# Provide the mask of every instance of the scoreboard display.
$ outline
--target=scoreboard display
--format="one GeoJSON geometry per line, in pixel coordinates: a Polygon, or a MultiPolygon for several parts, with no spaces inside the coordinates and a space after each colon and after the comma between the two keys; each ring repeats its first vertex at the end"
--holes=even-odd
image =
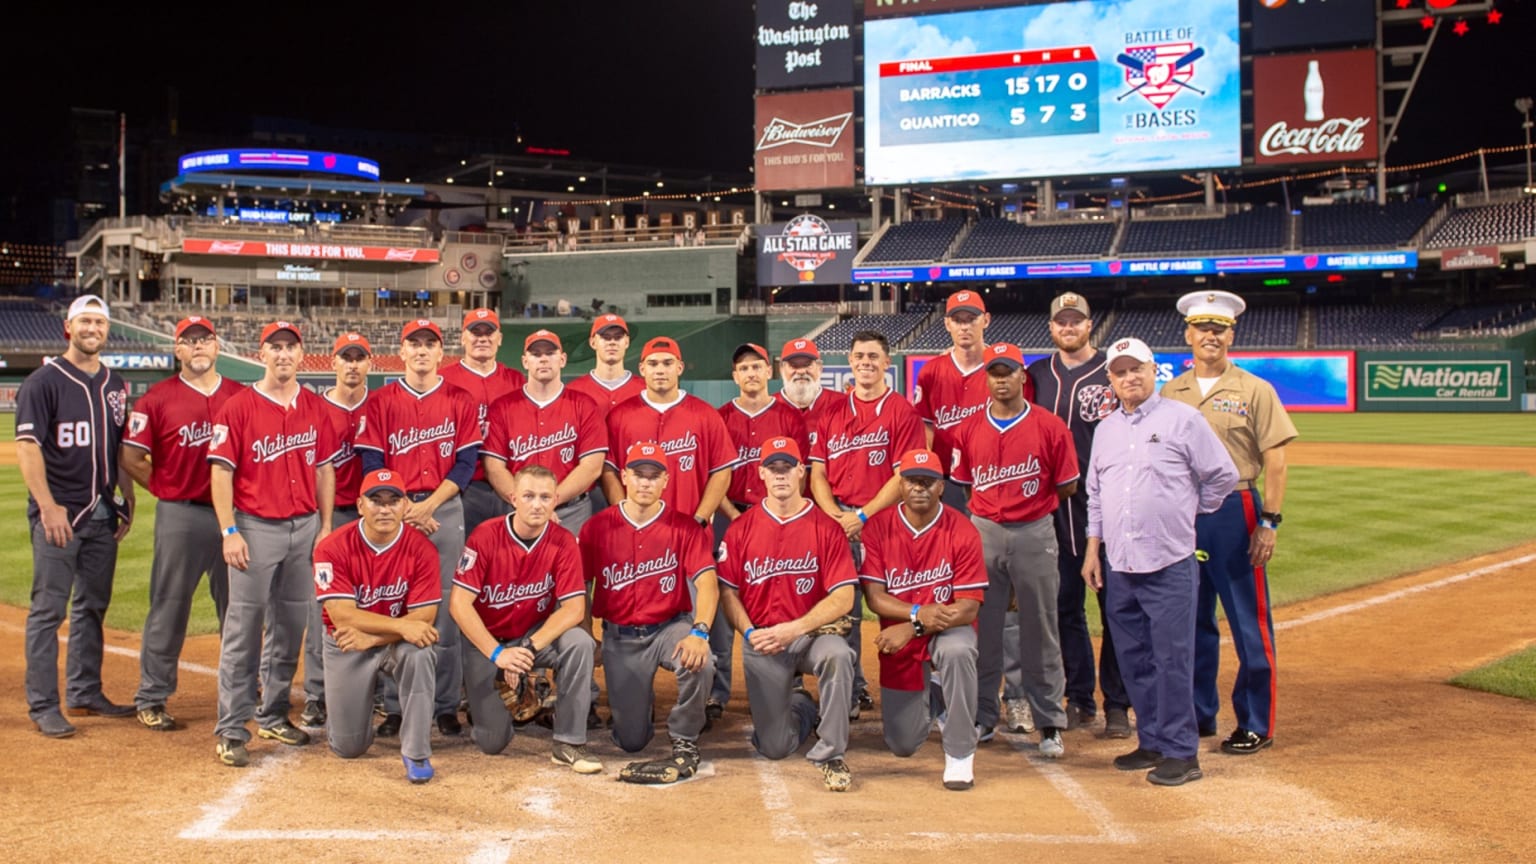
{"type": "Polygon", "coordinates": [[[1075,0],[1066,2],[870,20],[865,23],[866,182],[872,185],[1183,170],[1236,166],[1241,160],[1238,0],[1075,0]]]}

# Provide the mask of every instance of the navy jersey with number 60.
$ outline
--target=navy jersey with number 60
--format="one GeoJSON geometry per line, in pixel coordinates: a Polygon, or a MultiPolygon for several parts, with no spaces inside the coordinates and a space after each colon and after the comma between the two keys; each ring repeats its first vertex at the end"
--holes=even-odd
{"type": "MultiPolygon", "coordinates": [[[[111,502],[118,475],[118,455],[128,412],[128,392],[122,376],[104,365],[91,376],[59,356],[27,376],[17,395],[16,440],[36,443],[42,451],[49,489],[56,503],[65,507],[72,525],[77,528],[103,500],[111,502]]],[[[38,503],[29,496],[28,519],[35,523],[39,517],[38,503]]]]}

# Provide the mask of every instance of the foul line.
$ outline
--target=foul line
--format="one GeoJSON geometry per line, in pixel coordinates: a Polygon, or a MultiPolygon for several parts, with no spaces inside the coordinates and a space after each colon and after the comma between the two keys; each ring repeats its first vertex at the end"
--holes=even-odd
{"type": "Polygon", "coordinates": [[[753,749],[752,756],[760,786],[760,795],[764,808],[769,813],[772,835],[775,842],[798,841],[810,847],[813,860],[819,864],[840,864],[843,859],[820,845],[800,824],[796,816],[793,800],[777,763],[763,757],[753,749]]]}
{"type": "Polygon", "coordinates": [[[1360,601],[1316,612],[1301,617],[1280,622],[1275,625],[1276,630],[1284,630],[1309,624],[1390,602],[1406,597],[1466,581],[1536,561],[1536,554],[1532,554],[1452,575],[1432,582],[1401,589],[1360,601]]]}

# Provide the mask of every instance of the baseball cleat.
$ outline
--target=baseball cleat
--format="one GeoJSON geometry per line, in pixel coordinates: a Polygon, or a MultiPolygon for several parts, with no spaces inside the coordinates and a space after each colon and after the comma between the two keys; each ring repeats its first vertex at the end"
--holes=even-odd
{"type": "Polygon", "coordinates": [[[851,787],[852,779],[851,771],[843,758],[838,757],[816,764],[823,774],[826,790],[834,792],[845,792],[851,787]]]}
{"type": "Polygon", "coordinates": [[[314,728],[322,727],[326,724],[327,714],[324,703],[317,700],[309,700],[299,718],[299,725],[314,728]]]}
{"type": "MultiPolygon", "coordinates": [[[[979,723],[975,726],[978,738],[978,743],[984,743],[992,741],[995,737],[996,731],[995,727],[984,726],[979,723]]],[[[941,724],[941,733],[943,728],[941,724]]]]}
{"type": "Polygon", "coordinates": [[[957,758],[945,754],[945,768],[943,776],[943,784],[946,789],[953,791],[965,791],[974,787],[974,753],[962,758],[957,758]]]}
{"type": "Polygon", "coordinates": [[[1273,742],[1272,737],[1262,736],[1255,732],[1240,727],[1220,745],[1221,751],[1231,755],[1251,755],[1271,746],[1273,742]]]}
{"type": "Polygon", "coordinates": [[[413,784],[421,784],[426,783],[433,779],[435,772],[428,758],[417,760],[402,755],[402,760],[404,764],[408,781],[413,784]]]}
{"type": "Polygon", "coordinates": [[[675,738],[671,739],[673,761],[679,765],[679,773],[682,778],[692,777],[696,772],[701,760],[700,750],[696,741],[675,738]]]}
{"type": "Polygon", "coordinates": [[[584,745],[577,745],[556,741],[553,745],[551,759],[553,764],[568,767],[578,774],[596,774],[603,772],[603,766],[601,762],[590,755],[584,745]]]}
{"type": "Polygon", "coordinates": [[[79,717],[96,715],[113,718],[120,718],[132,716],[136,713],[136,709],[131,705],[120,705],[112,702],[104,696],[99,696],[95,699],[82,705],[69,705],[66,710],[69,715],[79,717]]]}
{"type": "Polygon", "coordinates": [[[227,737],[221,737],[216,747],[216,756],[222,764],[232,767],[246,767],[249,763],[249,757],[245,742],[239,739],[227,737]]]}
{"type": "Polygon", "coordinates": [[[706,703],[705,710],[705,720],[704,731],[708,731],[713,728],[714,723],[722,718],[723,714],[723,706],[719,701],[711,699],[706,703]]]}
{"type": "Polygon", "coordinates": [[[399,734],[402,722],[402,716],[399,714],[387,714],[383,720],[376,729],[376,736],[383,738],[392,738],[399,734]]]}
{"type": "Polygon", "coordinates": [[[436,719],[437,726],[441,734],[452,737],[461,735],[463,728],[459,720],[456,712],[447,712],[439,715],[436,719]]]}
{"type": "Polygon", "coordinates": [[[1035,732],[1036,728],[1032,712],[1026,700],[1022,699],[1007,699],[1005,703],[1005,712],[1006,726],[1009,732],[1027,734],[1035,732]]]}
{"type": "Polygon", "coordinates": [[[857,707],[862,711],[872,711],[875,706],[871,693],[866,689],[858,692],[857,697],[857,707]]]}
{"type": "Polygon", "coordinates": [[[1054,759],[1062,757],[1065,751],[1060,729],[1053,727],[1044,727],[1041,731],[1042,735],[1038,750],[1043,757],[1054,759]]]}
{"type": "Polygon", "coordinates": [[[1096,723],[1097,717],[1096,711],[1090,708],[1086,709],[1076,705],[1068,705],[1066,712],[1068,720],[1067,730],[1075,730],[1092,726],[1096,723]]]}
{"type": "Polygon", "coordinates": [[[71,724],[57,711],[53,711],[34,719],[34,723],[41,734],[51,738],[67,738],[73,736],[78,730],[71,724]]]}
{"type": "Polygon", "coordinates": [[[1165,758],[1159,765],[1147,774],[1147,780],[1155,785],[1168,786],[1178,786],[1191,781],[1200,779],[1204,776],[1196,759],[1189,759],[1165,758]]]}
{"type": "Polygon", "coordinates": [[[311,739],[308,733],[294,726],[291,722],[284,718],[269,726],[258,728],[257,735],[265,739],[274,740],[289,746],[303,746],[309,744],[311,739]]]}
{"type": "Polygon", "coordinates": [[[1114,758],[1113,764],[1116,769],[1123,771],[1145,770],[1157,767],[1163,760],[1162,754],[1157,751],[1139,747],[1133,751],[1114,758]]]}
{"type": "Polygon", "coordinates": [[[172,731],[178,728],[175,718],[167,713],[164,706],[157,704],[138,710],[137,719],[142,725],[151,730],[159,732],[172,731]]]}
{"type": "Polygon", "coordinates": [[[1105,737],[1111,739],[1125,739],[1131,737],[1132,731],[1127,711],[1122,708],[1108,708],[1105,712],[1105,737]]]}

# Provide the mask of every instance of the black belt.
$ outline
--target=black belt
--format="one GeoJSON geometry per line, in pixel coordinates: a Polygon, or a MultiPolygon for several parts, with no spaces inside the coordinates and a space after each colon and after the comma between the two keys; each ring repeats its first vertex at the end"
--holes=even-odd
{"type": "Polygon", "coordinates": [[[579,503],[587,499],[591,493],[588,492],[584,492],[579,495],[572,498],[566,502],[556,507],[557,510],[565,508],[579,503]]]}
{"type": "Polygon", "coordinates": [[[430,497],[436,490],[432,490],[430,491],[423,491],[408,493],[407,497],[413,502],[420,502],[430,497]]]}
{"type": "Polygon", "coordinates": [[[743,502],[731,501],[731,503],[739,512],[744,513],[750,509],[753,505],[743,502]]]}
{"type": "Polygon", "coordinates": [[[213,504],[197,501],[184,499],[180,500],[172,499],[168,499],[168,503],[173,503],[199,507],[212,510],[213,504]]]}
{"type": "Polygon", "coordinates": [[[671,619],[656,624],[632,626],[616,624],[606,620],[604,622],[605,629],[611,628],[616,635],[627,638],[643,638],[653,635],[685,617],[681,614],[671,619]]]}

